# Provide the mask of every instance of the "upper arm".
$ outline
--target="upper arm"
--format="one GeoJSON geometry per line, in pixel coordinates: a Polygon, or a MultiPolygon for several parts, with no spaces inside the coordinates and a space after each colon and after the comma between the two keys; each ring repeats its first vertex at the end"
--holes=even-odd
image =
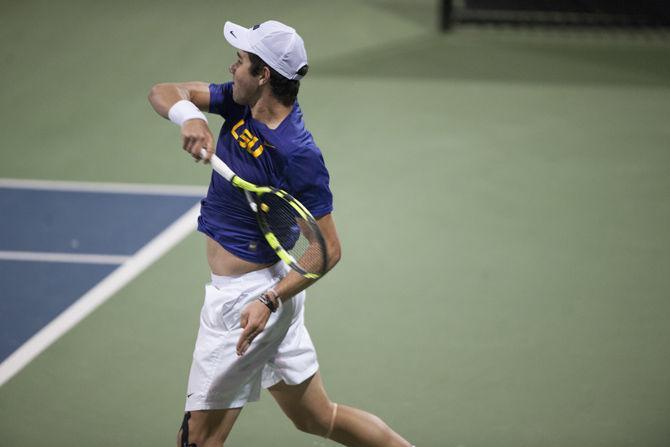
{"type": "Polygon", "coordinates": [[[293,152],[287,162],[283,174],[285,183],[279,186],[285,189],[298,200],[315,216],[325,216],[333,211],[333,199],[329,184],[330,177],[321,153],[316,146],[307,146],[293,152]]]}
{"type": "Polygon", "coordinates": [[[329,269],[333,267],[339,260],[341,256],[341,247],[334,220],[331,213],[329,213],[315,220],[324,238],[327,248],[329,269]]]}

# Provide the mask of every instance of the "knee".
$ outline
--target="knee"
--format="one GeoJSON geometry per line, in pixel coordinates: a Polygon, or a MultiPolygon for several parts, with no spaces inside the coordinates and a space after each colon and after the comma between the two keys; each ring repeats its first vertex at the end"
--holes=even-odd
{"type": "Polygon", "coordinates": [[[306,433],[320,436],[324,436],[328,433],[330,426],[335,404],[331,403],[318,410],[301,413],[292,418],[292,421],[297,429],[306,433]]]}
{"type": "Polygon", "coordinates": [[[220,439],[216,439],[216,437],[211,434],[199,433],[195,433],[191,431],[188,434],[188,440],[183,436],[183,432],[180,428],[177,435],[177,447],[196,447],[205,445],[208,442],[212,443],[212,439],[218,441],[217,445],[224,446],[224,440],[220,439]]]}
{"type": "Polygon", "coordinates": [[[177,447],[196,447],[206,445],[204,443],[216,441],[217,445],[223,446],[225,439],[220,439],[215,430],[207,425],[199,424],[196,426],[189,421],[191,415],[187,412],[184,417],[182,424],[177,434],[177,447]]]}

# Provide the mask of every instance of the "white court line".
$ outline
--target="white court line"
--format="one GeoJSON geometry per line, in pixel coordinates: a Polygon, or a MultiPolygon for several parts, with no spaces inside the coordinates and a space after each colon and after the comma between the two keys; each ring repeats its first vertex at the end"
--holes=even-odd
{"type": "Polygon", "coordinates": [[[0,387],[22,369],[49,346],[97,308],[183,239],[191,232],[195,230],[200,204],[197,204],[142,248],[132,257],[85,294],[42,329],[32,337],[0,364],[0,387]]]}
{"type": "Polygon", "coordinates": [[[74,263],[93,264],[121,264],[130,259],[131,256],[93,254],[42,252],[14,251],[0,251],[0,260],[21,261],[52,262],[74,263]]]}
{"type": "Polygon", "coordinates": [[[203,196],[206,192],[208,188],[201,186],[177,185],[140,184],[120,183],[105,183],[62,181],[23,179],[0,178],[0,188],[33,189],[38,189],[62,191],[91,192],[125,193],[134,194],[172,195],[183,196],[203,196]]]}

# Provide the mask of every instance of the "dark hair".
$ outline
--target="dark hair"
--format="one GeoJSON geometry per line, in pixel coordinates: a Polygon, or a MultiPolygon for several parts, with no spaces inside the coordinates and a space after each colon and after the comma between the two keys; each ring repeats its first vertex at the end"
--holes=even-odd
{"type": "MultiPolygon", "coordinates": [[[[288,106],[293,105],[298,95],[300,84],[300,80],[291,80],[280,74],[266,63],[258,56],[252,53],[248,53],[251,62],[250,73],[254,76],[258,76],[261,72],[263,67],[267,66],[270,72],[270,84],[272,93],[283,105],[288,106]]],[[[302,77],[306,74],[309,66],[305,65],[298,72],[302,77]]]]}

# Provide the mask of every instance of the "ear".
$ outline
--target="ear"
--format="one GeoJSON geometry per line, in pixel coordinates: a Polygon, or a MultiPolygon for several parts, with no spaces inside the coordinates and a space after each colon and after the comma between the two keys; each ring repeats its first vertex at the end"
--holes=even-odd
{"type": "Polygon", "coordinates": [[[271,74],[269,69],[267,66],[263,66],[259,79],[259,86],[261,86],[270,82],[270,78],[271,74]]]}

